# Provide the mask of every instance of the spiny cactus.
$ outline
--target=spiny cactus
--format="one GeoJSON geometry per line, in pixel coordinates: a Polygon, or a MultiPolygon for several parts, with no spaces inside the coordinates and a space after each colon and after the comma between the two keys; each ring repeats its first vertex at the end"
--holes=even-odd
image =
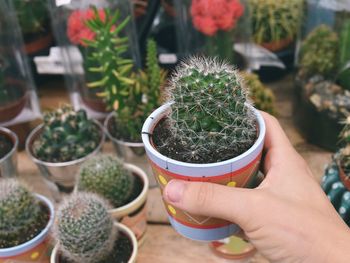
{"type": "Polygon", "coordinates": [[[74,111],[70,105],[65,105],[52,112],[49,112],[44,115],[44,126],[41,135],[33,142],[33,152],[35,156],[41,160],[51,162],[64,162],[78,159],[83,157],[94,151],[99,144],[102,135],[100,129],[92,120],[88,119],[86,112],[84,110],[74,111]]]}
{"type": "Polygon", "coordinates": [[[172,78],[168,90],[168,102],[175,101],[171,106],[171,112],[167,120],[169,137],[157,145],[158,149],[167,155],[182,161],[198,163],[219,162],[240,155],[253,145],[257,137],[256,118],[252,111],[248,102],[247,92],[243,86],[239,73],[232,67],[216,59],[193,57],[181,64],[172,78]]]}
{"type": "Polygon", "coordinates": [[[42,229],[45,225],[45,221],[43,227],[41,224],[44,219],[40,205],[33,195],[29,192],[27,188],[14,179],[1,179],[0,182],[0,248],[6,248],[16,246],[34,238],[42,229]]]}
{"type": "Polygon", "coordinates": [[[53,233],[55,238],[64,257],[75,262],[79,262],[92,263],[99,262],[108,257],[113,247],[117,237],[117,233],[113,224],[113,220],[108,212],[109,206],[104,199],[94,194],[86,193],[81,192],[74,194],[63,201],[57,212],[57,219],[54,226],[53,233]]]}
{"type": "Polygon", "coordinates": [[[334,73],[337,68],[338,50],[338,36],[329,26],[325,25],[320,25],[311,32],[309,34],[302,44],[301,48],[300,59],[300,65],[301,69],[306,76],[311,76],[319,74],[328,77],[334,73]]]}
{"type": "Polygon", "coordinates": [[[134,182],[134,178],[129,171],[125,169],[123,163],[117,158],[110,155],[97,155],[88,160],[81,166],[79,174],[78,185],[78,190],[92,192],[99,194],[110,201],[114,207],[119,207],[125,204],[130,198],[133,190],[134,182]]]}
{"type": "Polygon", "coordinates": [[[339,56],[340,64],[339,68],[340,72],[338,79],[341,86],[346,89],[350,90],[350,70],[349,65],[345,71],[344,69],[350,61],[350,18],[343,23],[340,33],[339,50],[339,56]]]}
{"type": "Polygon", "coordinates": [[[271,89],[270,89],[264,85],[256,74],[245,72],[240,73],[242,74],[244,81],[246,87],[253,102],[255,107],[260,110],[265,111],[271,114],[276,114],[276,109],[274,104],[275,102],[275,97],[271,89]]]}

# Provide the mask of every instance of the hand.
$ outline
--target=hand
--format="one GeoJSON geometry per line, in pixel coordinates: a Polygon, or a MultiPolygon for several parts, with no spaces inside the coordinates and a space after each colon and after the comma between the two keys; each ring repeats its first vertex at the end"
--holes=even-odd
{"type": "Polygon", "coordinates": [[[243,230],[252,243],[265,257],[274,262],[309,262],[313,263],[328,262],[350,262],[350,232],[347,226],[338,215],[319,186],[306,163],[292,146],[276,119],[268,114],[262,113],[267,127],[265,147],[264,172],[266,176],[260,186],[254,189],[234,188],[216,184],[173,180],[167,185],[164,191],[164,198],[173,205],[194,214],[210,216],[225,219],[237,223],[243,230]]]}

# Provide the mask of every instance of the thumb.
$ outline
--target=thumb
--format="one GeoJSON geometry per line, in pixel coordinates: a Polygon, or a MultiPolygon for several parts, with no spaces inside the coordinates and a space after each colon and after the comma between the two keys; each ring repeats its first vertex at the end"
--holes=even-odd
{"type": "Polygon", "coordinates": [[[224,219],[235,223],[239,225],[244,229],[247,225],[249,220],[253,217],[252,213],[258,202],[256,193],[254,189],[236,188],[217,184],[202,182],[190,182],[179,180],[173,180],[168,183],[163,192],[164,198],[167,202],[177,207],[190,213],[224,219]]]}

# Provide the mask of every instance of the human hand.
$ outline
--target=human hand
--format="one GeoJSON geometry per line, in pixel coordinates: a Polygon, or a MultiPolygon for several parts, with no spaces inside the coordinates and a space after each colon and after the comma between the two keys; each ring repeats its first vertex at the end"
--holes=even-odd
{"type": "Polygon", "coordinates": [[[267,258],[273,262],[350,262],[350,232],[347,226],[338,215],[314,178],[309,168],[304,160],[293,148],[278,122],[275,118],[268,114],[262,112],[266,125],[264,172],[266,177],[259,187],[254,189],[234,188],[216,184],[175,180],[170,181],[163,193],[166,201],[179,208],[194,214],[209,216],[225,219],[236,223],[241,227],[254,246],[267,258]]]}

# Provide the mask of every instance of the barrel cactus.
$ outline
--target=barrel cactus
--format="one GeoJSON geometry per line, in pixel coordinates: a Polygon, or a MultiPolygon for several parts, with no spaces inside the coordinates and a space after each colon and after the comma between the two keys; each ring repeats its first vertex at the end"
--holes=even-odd
{"type": "Polygon", "coordinates": [[[109,200],[114,207],[119,207],[127,203],[130,198],[133,191],[134,182],[134,178],[128,170],[124,168],[123,162],[117,158],[110,155],[97,155],[88,160],[81,166],[79,174],[78,185],[79,190],[97,193],[109,200]]]}
{"type": "Polygon", "coordinates": [[[64,105],[63,107],[59,108],[55,111],[46,113],[44,116],[44,126],[41,134],[34,142],[32,148],[33,153],[38,159],[49,162],[63,162],[75,160],[83,157],[94,151],[99,144],[102,136],[100,129],[92,120],[88,119],[86,112],[84,110],[74,111],[70,105],[64,105]]]}
{"type": "Polygon", "coordinates": [[[243,153],[253,145],[257,137],[256,118],[253,112],[247,95],[247,91],[242,84],[242,78],[236,69],[214,58],[193,57],[179,65],[167,88],[167,101],[172,102],[171,111],[165,123],[168,133],[164,136],[154,136],[158,150],[165,155],[181,161],[196,163],[211,163],[230,159],[243,153]]]}
{"type": "Polygon", "coordinates": [[[34,238],[42,229],[40,223],[44,217],[39,203],[33,195],[29,191],[27,188],[14,179],[1,179],[0,182],[0,248],[6,248],[19,245],[34,238]]]}
{"type": "Polygon", "coordinates": [[[94,263],[99,262],[108,257],[117,239],[117,233],[113,224],[113,220],[108,212],[109,206],[104,199],[94,194],[80,192],[73,195],[64,200],[58,209],[56,222],[54,226],[53,233],[63,257],[76,262],[94,263]]]}

